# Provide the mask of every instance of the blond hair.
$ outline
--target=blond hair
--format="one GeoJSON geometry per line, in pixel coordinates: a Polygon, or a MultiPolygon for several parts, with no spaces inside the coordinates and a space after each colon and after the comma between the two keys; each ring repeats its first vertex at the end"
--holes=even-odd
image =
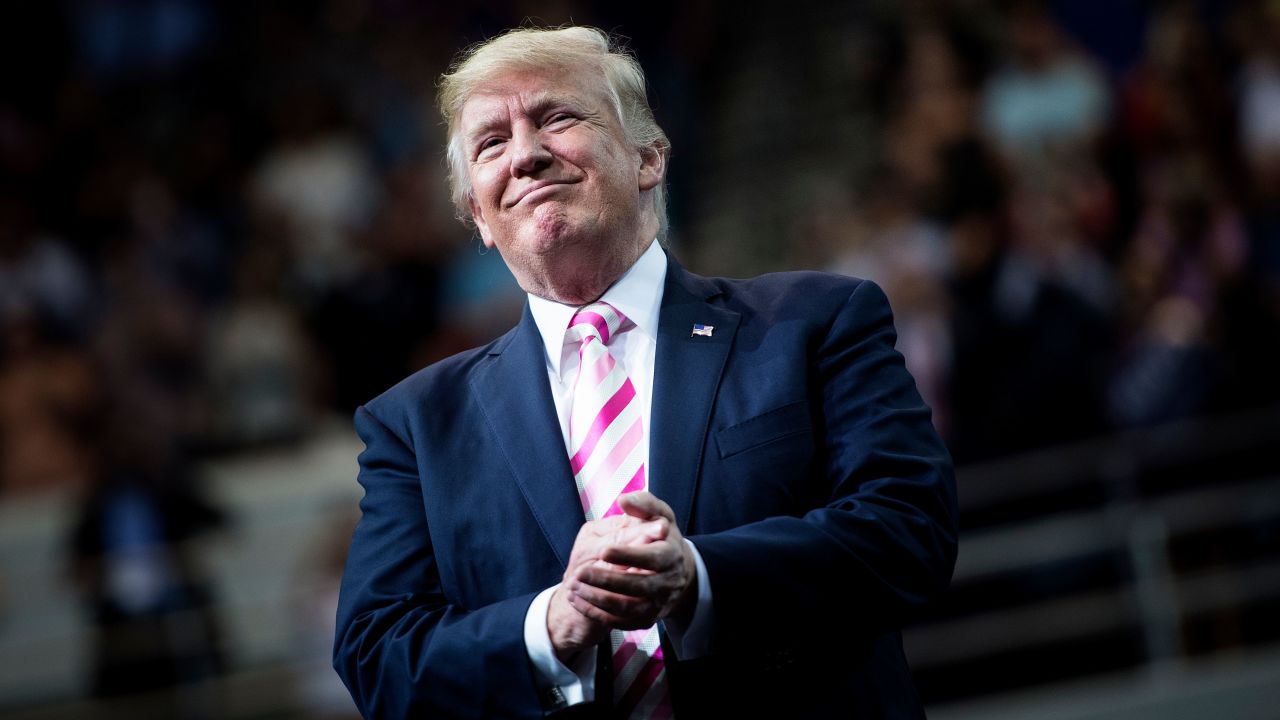
{"type": "MultiPolygon", "coordinates": [[[[628,49],[599,29],[582,25],[558,28],[516,28],[464,50],[440,79],[438,90],[439,109],[447,124],[447,156],[451,194],[459,220],[472,222],[468,201],[471,193],[466,158],[457,126],[462,107],[479,87],[503,74],[513,71],[596,68],[601,74],[628,143],[635,149],[654,148],[662,155],[665,167],[670,154],[670,144],[663,130],[659,127],[647,102],[645,78],[640,65],[628,49]]],[[[665,237],[667,229],[664,177],[654,191],[654,209],[659,221],[660,236],[665,237]]]]}

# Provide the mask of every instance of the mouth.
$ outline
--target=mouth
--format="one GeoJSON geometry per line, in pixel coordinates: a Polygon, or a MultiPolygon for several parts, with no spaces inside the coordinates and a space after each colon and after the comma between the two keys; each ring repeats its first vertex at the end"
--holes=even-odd
{"type": "Polygon", "coordinates": [[[534,202],[557,191],[559,187],[572,184],[572,181],[561,180],[539,181],[525,188],[507,207],[513,207],[527,201],[534,202]]]}

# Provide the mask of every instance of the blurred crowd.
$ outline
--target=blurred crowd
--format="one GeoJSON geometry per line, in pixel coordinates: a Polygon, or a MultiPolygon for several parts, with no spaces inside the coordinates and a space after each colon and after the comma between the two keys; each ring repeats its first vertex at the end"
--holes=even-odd
{"type": "Polygon", "coordinates": [[[800,227],[801,242],[817,239],[833,268],[878,279],[895,302],[902,347],[959,461],[978,460],[1126,428],[1260,405],[1280,398],[1280,233],[1280,3],[1221,3],[1065,4],[1014,2],[992,17],[917,2],[897,20],[881,67],[878,126],[882,137],[873,169],[853,191],[853,202],[820,207],[818,227],[800,227]],[[1115,32],[1129,22],[1141,32],[1115,32]]]}
{"type": "MultiPolygon", "coordinates": [[[[971,462],[1112,431],[1280,401],[1280,37],[1280,4],[1274,1],[1129,3],[913,1],[854,3],[838,10],[812,0],[787,5],[662,2],[625,10],[582,1],[487,0],[469,5],[398,0],[226,3],[203,0],[66,0],[8,4],[0,17],[0,499],[60,487],[84,499],[73,543],[76,572],[102,623],[200,607],[205,593],[177,548],[222,520],[190,479],[196,458],[304,440],[322,418],[349,412],[418,367],[493,337],[517,320],[524,298],[500,263],[451,214],[443,179],[442,131],[433,107],[434,81],[459,47],[525,20],[588,22],[627,35],[650,76],[657,115],[675,145],[670,188],[674,252],[695,270],[718,274],[805,266],[870,277],[885,287],[895,308],[900,347],[959,462],[971,462]]],[[[129,678],[213,672],[216,656],[197,653],[169,664],[169,675],[100,672],[100,693],[133,691],[129,678]]],[[[197,637],[215,632],[196,620],[197,637]]]]}

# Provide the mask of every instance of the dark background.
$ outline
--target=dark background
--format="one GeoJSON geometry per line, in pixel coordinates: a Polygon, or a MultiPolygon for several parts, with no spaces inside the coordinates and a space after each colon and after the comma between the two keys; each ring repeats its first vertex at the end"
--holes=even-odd
{"type": "Polygon", "coordinates": [[[907,630],[907,650],[935,718],[987,718],[1266,717],[1280,697],[1280,474],[1273,449],[1280,435],[1280,6],[1277,2],[663,2],[623,7],[593,2],[262,2],[88,0],[6,4],[0,11],[0,668],[0,713],[17,717],[345,718],[350,704],[327,665],[335,587],[357,501],[351,410],[419,367],[500,334],[517,319],[524,298],[498,259],[453,218],[445,183],[434,83],[458,49],[520,23],[589,23],[624,36],[648,73],[652,104],[674,147],[669,186],[673,252],[692,270],[726,276],[811,267],[876,279],[893,301],[902,350],[957,461],[965,534],[952,597],[907,630]]]}

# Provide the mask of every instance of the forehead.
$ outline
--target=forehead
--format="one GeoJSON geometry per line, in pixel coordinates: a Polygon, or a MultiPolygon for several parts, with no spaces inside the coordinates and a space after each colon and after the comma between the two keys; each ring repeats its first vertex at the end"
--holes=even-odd
{"type": "Polygon", "coordinates": [[[587,110],[615,115],[604,78],[599,72],[554,68],[539,69],[513,69],[499,72],[479,83],[465,101],[459,114],[459,126],[463,131],[481,125],[508,121],[513,113],[533,113],[550,105],[568,104],[587,110]]]}

